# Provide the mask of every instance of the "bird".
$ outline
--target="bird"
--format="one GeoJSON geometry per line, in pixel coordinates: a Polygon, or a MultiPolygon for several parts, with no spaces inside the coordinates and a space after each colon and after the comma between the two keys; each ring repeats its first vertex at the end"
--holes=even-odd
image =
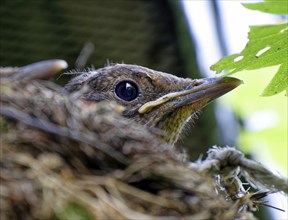
{"type": "Polygon", "coordinates": [[[81,93],[80,98],[90,102],[99,102],[105,100],[113,101],[120,105],[125,109],[121,112],[123,116],[148,127],[155,128],[163,132],[162,140],[172,145],[176,143],[185,126],[192,117],[202,108],[212,101],[239,86],[243,81],[232,77],[215,77],[198,79],[182,78],[171,74],[158,71],[137,65],[127,64],[113,64],[99,69],[94,69],[82,72],[67,83],[64,87],[64,91],[70,93],[81,93]]]}

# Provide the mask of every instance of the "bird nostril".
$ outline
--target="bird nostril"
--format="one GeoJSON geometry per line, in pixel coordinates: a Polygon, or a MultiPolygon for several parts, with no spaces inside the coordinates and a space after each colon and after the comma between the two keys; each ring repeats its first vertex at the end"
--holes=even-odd
{"type": "Polygon", "coordinates": [[[195,80],[193,86],[198,86],[203,84],[205,82],[200,80],[195,80]]]}
{"type": "Polygon", "coordinates": [[[201,85],[205,82],[201,80],[193,80],[193,82],[188,85],[185,89],[185,90],[192,89],[194,87],[196,87],[201,85]]]}

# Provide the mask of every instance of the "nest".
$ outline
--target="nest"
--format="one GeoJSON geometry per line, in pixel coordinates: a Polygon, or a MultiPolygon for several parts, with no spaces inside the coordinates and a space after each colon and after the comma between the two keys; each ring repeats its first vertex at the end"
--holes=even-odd
{"type": "Polygon", "coordinates": [[[121,116],[122,107],[110,102],[91,103],[80,100],[78,94],[68,95],[60,92],[61,88],[49,82],[38,81],[9,83],[1,84],[1,161],[0,165],[1,191],[1,219],[176,219],[255,219],[248,209],[239,209],[243,207],[234,201],[227,191],[221,189],[217,180],[211,175],[189,167],[184,153],[165,143],[160,140],[161,132],[135,123],[121,116]]]}

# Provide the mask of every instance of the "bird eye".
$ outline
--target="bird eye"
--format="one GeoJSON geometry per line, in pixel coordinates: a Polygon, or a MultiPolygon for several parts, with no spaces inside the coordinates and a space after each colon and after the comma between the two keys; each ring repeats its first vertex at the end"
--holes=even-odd
{"type": "Polygon", "coordinates": [[[137,98],[139,94],[139,91],[137,85],[135,83],[128,81],[122,81],[116,85],[115,92],[118,97],[123,100],[127,101],[131,101],[137,98]]]}

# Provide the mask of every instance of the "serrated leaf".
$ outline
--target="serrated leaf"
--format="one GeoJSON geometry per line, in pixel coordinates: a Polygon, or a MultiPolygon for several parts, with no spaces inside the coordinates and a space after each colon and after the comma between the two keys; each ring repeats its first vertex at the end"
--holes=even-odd
{"type": "Polygon", "coordinates": [[[222,59],[217,63],[211,66],[210,69],[214,70],[218,73],[224,70],[232,70],[228,75],[244,70],[249,70],[261,68],[269,66],[278,65],[287,62],[288,58],[288,23],[283,23],[285,24],[274,25],[254,26],[250,27],[249,37],[249,41],[245,48],[241,52],[240,54],[234,54],[230,56],[226,57],[222,59]]]}
{"type": "MultiPolygon", "coordinates": [[[[210,67],[211,70],[215,70],[217,74],[224,70],[230,70],[226,75],[230,75],[243,70],[252,70],[275,65],[280,65],[278,71],[264,91],[262,95],[267,96],[276,94],[284,90],[285,90],[288,95],[288,80],[287,78],[288,72],[287,68],[288,64],[288,23],[284,23],[282,24],[274,25],[254,26],[250,27],[250,31],[248,37],[249,41],[241,53],[231,55],[222,59],[218,62],[210,67]]],[[[242,4],[247,8],[264,12],[276,14],[288,14],[288,0],[265,0],[264,2],[251,4],[242,4]]]]}
{"type": "Polygon", "coordinates": [[[245,7],[252,10],[258,10],[262,12],[270,13],[275,14],[288,14],[288,1],[286,0],[265,0],[267,1],[256,3],[249,3],[241,4],[245,7]]]}
{"type": "Polygon", "coordinates": [[[283,91],[286,90],[286,94],[288,94],[288,63],[285,63],[281,65],[273,78],[265,89],[262,94],[262,96],[269,96],[274,95],[283,91]]]}

